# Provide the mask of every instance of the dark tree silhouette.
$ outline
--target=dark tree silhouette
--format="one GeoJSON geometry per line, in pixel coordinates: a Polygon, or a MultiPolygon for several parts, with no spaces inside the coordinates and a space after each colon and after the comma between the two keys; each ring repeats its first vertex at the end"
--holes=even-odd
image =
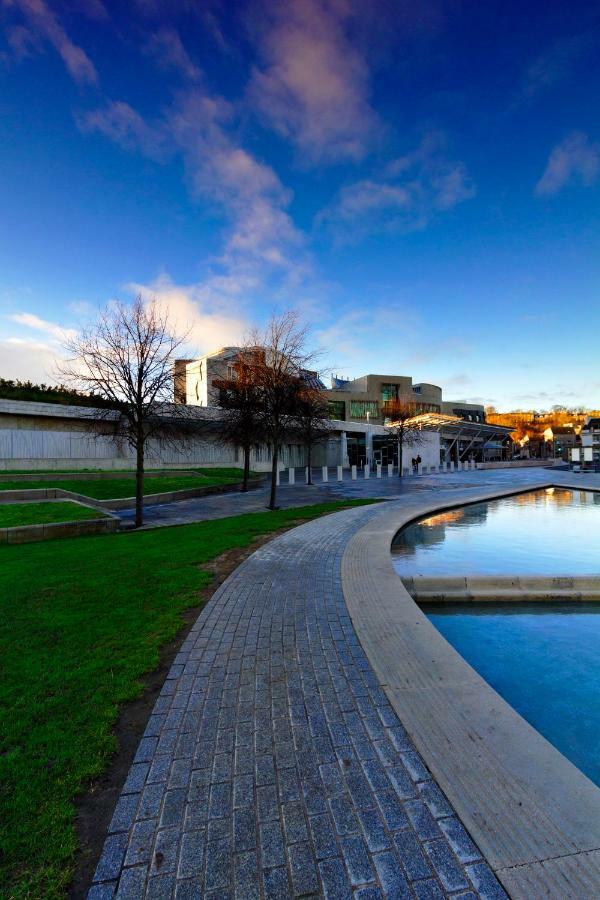
{"type": "Polygon", "coordinates": [[[115,438],[125,439],[136,453],[136,508],[135,521],[137,528],[143,524],[143,485],[146,448],[150,437],[159,436],[164,441],[182,441],[195,426],[188,406],[172,403],[173,389],[172,367],[177,353],[188,336],[177,337],[167,317],[160,311],[155,301],[145,303],[140,295],[130,305],[117,300],[108,305],[94,325],[85,329],[64,344],[69,358],[60,365],[60,375],[77,389],[100,396],[109,408],[101,411],[97,419],[105,431],[109,422],[115,438]]]}
{"type": "Polygon", "coordinates": [[[314,448],[324,443],[329,436],[332,430],[330,419],[328,402],[321,391],[306,384],[301,376],[295,404],[294,418],[294,429],[295,435],[307,452],[308,484],[313,484],[312,477],[312,456],[314,448]]]}

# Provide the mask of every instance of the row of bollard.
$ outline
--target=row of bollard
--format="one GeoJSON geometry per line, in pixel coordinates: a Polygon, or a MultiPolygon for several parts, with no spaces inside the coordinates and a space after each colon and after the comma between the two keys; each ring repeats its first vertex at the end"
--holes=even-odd
{"type": "MultiPolygon", "coordinates": [[[[448,462],[437,466],[433,465],[428,467],[419,464],[416,474],[410,467],[403,467],[403,476],[430,474],[434,474],[464,470],[475,470],[476,464],[474,460],[461,462],[448,462]]],[[[376,464],[375,477],[379,479],[382,478],[384,468],[387,469],[387,477],[393,477],[394,467],[391,463],[384,467],[380,464],[376,464]]],[[[291,485],[295,484],[295,467],[288,467],[288,483],[291,485]]],[[[329,480],[329,467],[322,466],[322,482],[326,484],[329,480]]],[[[343,466],[336,466],[336,480],[339,482],[343,481],[343,466]]],[[[351,480],[358,480],[358,469],[357,465],[351,465],[351,480]]],[[[364,480],[368,480],[371,476],[371,471],[369,467],[365,466],[362,471],[364,480]]],[[[305,483],[309,483],[309,469],[305,467],[305,483]]]]}

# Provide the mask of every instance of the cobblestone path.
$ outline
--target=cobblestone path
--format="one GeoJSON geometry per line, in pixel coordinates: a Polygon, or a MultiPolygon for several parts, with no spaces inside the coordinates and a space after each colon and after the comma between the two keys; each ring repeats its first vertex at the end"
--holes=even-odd
{"type": "Polygon", "coordinates": [[[375,676],[355,634],[342,594],[340,564],[347,541],[379,508],[371,507],[342,512],[298,527],[259,549],[228,578],[205,608],[181,648],[158,699],[119,800],[88,898],[205,898],[209,900],[304,897],[371,899],[383,898],[501,898],[505,895],[411,744],[375,676]]]}

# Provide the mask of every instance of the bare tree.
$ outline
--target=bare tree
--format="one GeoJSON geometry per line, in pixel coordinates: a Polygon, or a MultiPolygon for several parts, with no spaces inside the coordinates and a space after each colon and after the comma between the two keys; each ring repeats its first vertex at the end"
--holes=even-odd
{"type": "Polygon", "coordinates": [[[251,345],[263,352],[257,352],[257,364],[255,370],[256,381],[261,397],[261,421],[264,437],[272,452],[272,466],[269,508],[276,509],[278,464],[281,447],[287,435],[293,432],[295,405],[301,385],[300,377],[317,355],[306,350],[307,330],[301,323],[297,311],[288,311],[278,316],[273,314],[264,331],[254,331],[250,340],[251,345]]]}
{"type": "Polygon", "coordinates": [[[305,448],[307,452],[308,484],[313,484],[312,477],[312,457],[313,449],[323,444],[328,438],[332,430],[328,404],[321,390],[311,386],[301,379],[296,400],[296,408],[294,414],[294,430],[297,437],[305,448]]]}
{"type": "Polygon", "coordinates": [[[403,453],[405,445],[418,446],[424,443],[423,431],[415,419],[416,413],[416,405],[408,401],[396,400],[389,402],[386,406],[386,416],[390,421],[385,427],[389,434],[396,438],[398,446],[398,461],[399,477],[403,477],[403,453]]]}
{"type": "Polygon", "coordinates": [[[94,325],[85,329],[64,344],[70,358],[60,367],[61,375],[77,388],[98,395],[106,401],[109,408],[99,414],[97,421],[111,424],[114,436],[126,440],[136,453],[136,504],[135,521],[137,528],[143,524],[143,495],[145,456],[150,437],[159,436],[164,440],[182,439],[190,425],[187,406],[172,403],[173,391],[172,368],[177,352],[188,336],[177,337],[166,315],[161,312],[154,300],[146,304],[139,295],[130,305],[117,300],[108,305],[94,325]]]}
{"type": "Polygon", "coordinates": [[[221,435],[226,442],[243,450],[244,458],[243,491],[247,491],[250,472],[250,455],[252,448],[259,445],[263,436],[261,393],[257,375],[265,355],[255,348],[245,346],[240,351],[234,364],[232,373],[230,377],[218,379],[213,383],[220,391],[219,405],[224,411],[221,435]]]}

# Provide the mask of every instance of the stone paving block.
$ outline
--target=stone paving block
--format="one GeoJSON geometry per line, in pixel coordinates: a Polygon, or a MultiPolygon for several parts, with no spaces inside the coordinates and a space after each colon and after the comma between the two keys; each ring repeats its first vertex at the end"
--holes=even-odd
{"type": "Polygon", "coordinates": [[[313,893],[317,891],[319,887],[318,878],[310,846],[309,844],[296,844],[288,847],[288,854],[293,888],[296,894],[300,895],[313,893]]]}
{"type": "Polygon", "coordinates": [[[473,884],[479,896],[483,900],[508,900],[507,896],[503,889],[496,879],[492,871],[486,863],[482,862],[466,866],[467,873],[473,884]]]}
{"type": "Polygon", "coordinates": [[[235,886],[234,895],[237,900],[259,900],[260,893],[257,855],[253,852],[247,852],[236,855],[234,868],[235,876],[235,886]]]}
{"type": "Polygon", "coordinates": [[[441,833],[438,824],[431,814],[428,808],[424,802],[420,800],[405,802],[405,807],[415,832],[422,841],[436,839],[441,833]]]}
{"type": "Polygon", "coordinates": [[[463,864],[475,862],[481,858],[481,854],[470,837],[465,829],[455,816],[448,818],[443,818],[438,820],[438,824],[442,831],[445,835],[452,849],[458,858],[463,864]]]}
{"type": "Polygon", "coordinates": [[[393,853],[388,851],[374,855],[373,859],[379,878],[384,895],[395,900],[409,900],[411,894],[409,886],[404,875],[402,867],[399,860],[393,853]]]}
{"type": "Polygon", "coordinates": [[[329,802],[331,811],[338,834],[345,835],[359,831],[359,824],[350,799],[348,795],[341,796],[332,798],[329,802]]]}
{"type": "Polygon", "coordinates": [[[320,863],[318,868],[321,878],[325,900],[352,900],[352,891],[348,883],[348,876],[343,861],[339,858],[327,859],[320,863]]]}
{"type": "Polygon", "coordinates": [[[441,839],[424,844],[425,849],[430,859],[443,886],[449,891],[458,891],[469,887],[468,881],[464,870],[460,865],[457,859],[445,841],[441,839]]]}
{"type": "Polygon", "coordinates": [[[206,847],[205,887],[207,892],[220,889],[228,888],[232,879],[233,856],[232,852],[231,841],[227,839],[222,841],[209,842],[206,847]]]}
{"type": "Polygon", "coordinates": [[[177,872],[178,878],[182,879],[193,878],[202,876],[204,867],[204,852],[205,848],[206,834],[204,830],[184,832],[182,839],[177,872]]]}
{"type": "Polygon", "coordinates": [[[94,881],[109,881],[118,878],[123,864],[128,838],[127,832],[110,835],[106,840],[96,870],[94,877],[94,881]]]}
{"type": "Polygon", "coordinates": [[[125,858],[125,865],[130,866],[150,862],[152,850],[157,828],[157,823],[155,819],[151,819],[138,822],[133,827],[129,841],[125,858]]]}
{"type": "Polygon", "coordinates": [[[422,846],[414,833],[410,831],[401,831],[394,834],[394,842],[400,859],[407,874],[409,881],[426,878],[432,875],[432,869],[423,852],[422,846]]]}
{"type": "Polygon", "coordinates": [[[291,893],[291,888],[287,870],[284,866],[279,868],[271,869],[264,872],[263,876],[264,892],[265,900],[289,900],[291,893]]]}
{"type": "Polygon", "coordinates": [[[415,882],[412,886],[418,900],[444,900],[445,895],[439,883],[433,879],[426,879],[426,880],[415,882]]]}
{"type": "Polygon", "coordinates": [[[147,866],[134,866],[136,867],[124,869],[119,881],[118,889],[116,893],[116,900],[139,900],[139,898],[144,896],[147,876],[147,866]]]}
{"type": "Polygon", "coordinates": [[[356,886],[376,880],[375,879],[375,874],[369,858],[369,854],[366,843],[361,835],[352,835],[341,839],[340,843],[351,885],[356,886]]]}
{"type": "Polygon", "coordinates": [[[151,875],[170,873],[176,871],[178,851],[181,833],[179,829],[175,828],[162,829],[157,833],[151,865],[151,875]]]}
{"type": "Polygon", "coordinates": [[[127,794],[121,796],[117,802],[108,830],[109,833],[128,830],[133,824],[139,804],[140,798],[140,794],[127,794]]]}

